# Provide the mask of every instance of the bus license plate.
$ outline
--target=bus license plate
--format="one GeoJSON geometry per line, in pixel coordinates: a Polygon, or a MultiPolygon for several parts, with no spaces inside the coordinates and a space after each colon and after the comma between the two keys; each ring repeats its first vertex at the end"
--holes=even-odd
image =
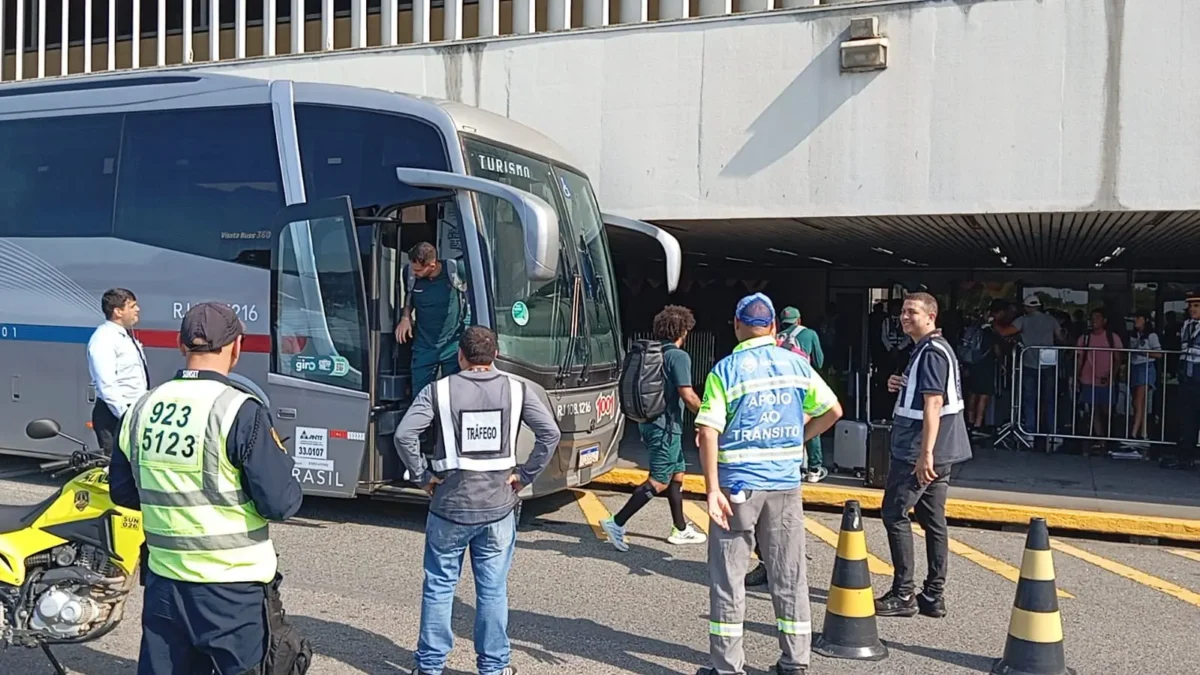
{"type": "Polygon", "coordinates": [[[579,455],[578,468],[584,468],[595,464],[600,459],[599,449],[599,445],[594,445],[579,449],[579,455]]]}

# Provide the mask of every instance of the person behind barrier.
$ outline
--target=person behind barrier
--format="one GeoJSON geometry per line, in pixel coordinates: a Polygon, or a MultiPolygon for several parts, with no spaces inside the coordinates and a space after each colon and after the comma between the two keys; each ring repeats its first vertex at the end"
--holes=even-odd
{"type": "Polygon", "coordinates": [[[990,304],[985,320],[967,328],[959,347],[960,363],[966,370],[964,385],[967,393],[967,425],[972,436],[986,437],[987,412],[991,399],[996,393],[997,372],[1002,351],[999,335],[992,329],[997,317],[1003,313],[1006,303],[998,298],[990,304]]]}
{"type": "Polygon", "coordinates": [[[238,675],[256,670],[272,655],[267,643],[268,605],[278,591],[277,553],[269,536],[268,521],[286,521],[299,510],[304,496],[292,472],[293,463],[273,426],[268,409],[251,393],[235,385],[228,376],[240,357],[244,328],[229,305],[207,302],[190,307],[181,323],[178,346],[186,362],[175,378],[147,392],[124,415],[109,471],[110,494],[117,505],[142,511],[144,532],[149,551],[138,673],[144,675],[238,675]]]}
{"type": "Polygon", "coordinates": [[[1196,458],[1197,438],[1200,433],[1200,293],[1192,292],[1186,297],[1188,318],[1180,328],[1180,345],[1182,353],[1178,365],[1179,397],[1179,437],[1175,456],[1165,456],[1159,461],[1162,468],[1181,469],[1192,469],[1196,458]]]}
{"type": "Polygon", "coordinates": [[[442,378],[420,390],[396,430],[394,440],[400,459],[432,498],[425,528],[424,583],[415,675],[441,675],[453,646],[452,609],[464,553],[469,549],[476,591],[475,647],[480,675],[515,675],[507,629],[508,614],[507,579],[515,547],[519,490],[532,483],[546,467],[562,435],[550,410],[526,384],[492,368],[498,352],[496,333],[483,326],[471,326],[464,331],[458,343],[459,373],[442,378]],[[430,467],[420,449],[419,435],[436,420],[441,428],[430,467]],[[522,422],[534,432],[534,446],[525,464],[517,466],[517,439],[522,422]]]}
{"type": "Polygon", "coordinates": [[[1124,349],[1124,344],[1120,336],[1114,333],[1108,325],[1107,314],[1103,308],[1094,308],[1091,313],[1091,331],[1078,339],[1077,346],[1081,348],[1077,361],[1077,377],[1080,384],[1079,404],[1091,406],[1089,431],[1094,437],[1091,447],[1093,451],[1103,451],[1106,445],[1102,438],[1111,436],[1110,412],[1116,389],[1116,378],[1122,370],[1123,353],[1114,350],[1124,349]]]}
{"type": "Polygon", "coordinates": [[[1157,360],[1163,356],[1160,338],[1156,331],[1149,311],[1139,310],[1135,313],[1134,330],[1130,338],[1130,348],[1136,350],[1130,357],[1130,380],[1129,385],[1132,392],[1132,419],[1129,440],[1122,442],[1122,449],[1109,452],[1111,457],[1121,459],[1144,459],[1144,451],[1149,450],[1148,433],[1150,412],[1148,404],[1149,394],[1157,388],[1158,373],[1157,360]]]}
{"type": "Polygon", "coordinates": [[[744,578],[755,543],[761,543],[783,652],[775,667],[779,675],[798,675],[806,672],[811,658],[811,623],[805,551],[804,514],[800,496],[805,441],[831,428],[842,413],[837,397],[803,357],[775,345],[775,309],[767,296],[757,292],[740,300],[735,311],[734,330],[739,343],[731,354],[717,363],[707,377],[703,401],[696,419],[709,516],[717,526],[710,530],[708,552],[710,587],[710,665],[700,668],[697,675],[745,675],[745,656],[742,642],[745,607],[744,578]]]}
{"type": "Polygon", "coordinates": [[[459,338],[469,321],[469,311],[466,296],[466,277],[461,261],[452,259],[440,260],[437,256],[437,249],[429,242],[420,242],[411,249],[409,263],[404,267],[402,275],[406,293],[402,316],[395,329],[395,339],[402,344],[413,337],[415,320],[415,337],[412,350],[412,392],[414,396],[437,378],[439,369],[442,377],[455,373],[459,367],[456,352],[459,338]]]}
{"type": "Polygon", "coordinates": [[[656,495],[666,493],[673,524],[667,542],[678,545],[705,543],[707,537],[684,518],[682,485],[687,466],[682,447],[683,413],[685,407],[694,412],[699,411],[700,399],[692,387],[691,357],[681,348],[689,332],[694,328],[695,320],[691,309],[676,305],[668,305],[653,318],[653,337],[663,343],[662,358],[666,405],[665,412],[649,422],[639,424],[639,434],[647,450],[650,470],[648,480],[637,488],[626,503],[616,514],[600,522],[610,542],[618,551],[627,551],[629,547],[625,540],[626,522],[656,495]]]}
{"type": "Polygon", "coordinates": [[[938,308],[937,299],[926,293],[913,293],[905,298],[901,317],[905,331],[916,343],[912,357],[903,375],[889,377],[888,388],[897,394],[891,438],[891,455],[882,508],[882,516],[888,537],[894,571],[892,589],[875,601],[876,615],[911,617],[918,613],[937,618],[945,615],[947,611],[943,597],[948,558],[948,537],[945,508],[951,465],[969,460],[973,456],[966,428],[959,364],[952,348],[935,327],[938,308]],[[914,595],[914,555],[909,511],[915,509],[916,519],[926,532],[929,571],[921,593],[914,595]]]}
{"type": "Polygon", "coordinates": [[[1020,422],[1017,433],[1049,435],[1057,432],[1056,400],[1059,353],[1054,349],[1038,349],[1067,343],[1068,337],[1057,319],[1042,311],[1042,304],[1037,295],[1031,294],[1024,299],[1025,315],[1018,317],[1007,325],[995,324],[993,329],[1001,336],[1019,335],[1024,349],[1020,365],[1021,379],[1020,387],[1021,393],[1020,422]]]}

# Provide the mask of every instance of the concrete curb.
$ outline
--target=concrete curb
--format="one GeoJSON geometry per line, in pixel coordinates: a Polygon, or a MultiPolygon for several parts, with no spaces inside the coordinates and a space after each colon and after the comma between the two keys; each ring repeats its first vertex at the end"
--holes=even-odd
{"type": "MultiPolygon", "coordinates": [[[[1200,520],[1194,520],[1133,515],[1107,512],[1075,510],[956,499],[947,499],[946,513],[948,518],[968,521],[1027,526],[1031,517],[1044,517],[1050,528],[1074,530],[1093,533],[1129,536],[1152,537],[1183,541],[1200,542],[1200,520]]],[[[864,510],[879,510],[884,492],[877,489],[805,484],[802,489],[803,501],[806,505],[830,507],[840,509],[847,500],[858,500],[864,510]]],[[[648,471],[641,469],[617,468],[593,480],[590,485],[622,487],[635,487],[648,480],[648,471]]],[[[703,476],[695,474],[686,474],[682,489],[689,494],[705,495],[703,476]]]]}

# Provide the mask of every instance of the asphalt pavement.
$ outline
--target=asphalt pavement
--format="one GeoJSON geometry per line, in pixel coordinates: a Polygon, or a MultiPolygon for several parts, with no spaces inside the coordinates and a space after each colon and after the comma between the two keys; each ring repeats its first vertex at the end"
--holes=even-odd
{"type": "MultiPolygon", "coordinates": [[[[617,675],[690,674],[707,659],[708,600],[705,545],[675,546],[665,542],[671,523],[665,500],[656,499],[629,523],[628,553],[613,549],[597,526],[599,519],[621,507],[628,495],[582,489],[527,503],[509,587],[513,664],[526,674],[617,675]]],[[[424,507],[359,499],[351,501],[309,498],[297,519],[271,528],[285,577],[283,597],[290,616],[318,652],[312,674],[397,673],[412,666],[419,618],[424,507]]],[[[1200,550],[1055,538],[1055,561],[1062,614],[1068,664],[1079,673],[1194,673],[1200,671],[1200,550]]],[[[985,673],[1003,652],[1024,542],[1022,533],[954,528],[947,597],[948,618],[878,618],[879,632],[891,651],[887,659],[876,664],[815,658],[810,673],[985,673]]],[[[95,675],[134,673],[140,636],[140,588],[118,630],[93,644],[55,649],[71,672],[95,675]]],[[[814,631],[821,628],[834,557],[839,514],[810,512],[807,545],[814,631]]],[[[752,588],[745,623],[749,673],[766,673],[779,655],[769,594],[752,588]]],[[[469,571],[465,571],[455,608],[456,645],[446,675],[475,673],[471,639],[474,591],[469,571]]],[[[875,591],[882,594],[891,582],[886,536],[878,519],[865,520],[875,591]]],[[[32,504],[55,489],[48,479],[0,480],[0,502],[32,504]]],[[[11,649],[0,654],[0,673],[51,674],[39,651],[11,649]]],[[[699,502],[688,502],[687,515],[704,528],[709,527],[699,502]]],[[[0,472],[30,466],[21,460],[0,459],[0,472]]],[[[918,536],[916,548],[921,559],[924,544],[918,536]]],[[[918,563],[918,584],[924,573],[923,560],[918,563]]]]}

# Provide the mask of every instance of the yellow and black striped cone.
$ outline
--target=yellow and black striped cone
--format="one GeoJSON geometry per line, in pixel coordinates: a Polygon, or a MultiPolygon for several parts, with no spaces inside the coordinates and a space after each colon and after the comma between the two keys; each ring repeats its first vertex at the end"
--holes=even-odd
{"type": "Polygon", "coordinates": [[[880,661],[888,656],[888,648],[879,640],[876,622],[874,600],[867,558],[867,550],[859,501],[850,500],[845,503],[834,567],[826,607],[823,630],[813,643],[812,650],[825,657],[872,661],[880,661]]]}
{"type": "Polygon", "coordinates": [[[1066,667],[1061,616],[1058,607],[1054,568],[1047,525],[1044,518],[1032,518],[1029,529],[1003,657],[996,661],[991,671],[992,675],[1074,675],[1074,670],[1066,667]]]}

